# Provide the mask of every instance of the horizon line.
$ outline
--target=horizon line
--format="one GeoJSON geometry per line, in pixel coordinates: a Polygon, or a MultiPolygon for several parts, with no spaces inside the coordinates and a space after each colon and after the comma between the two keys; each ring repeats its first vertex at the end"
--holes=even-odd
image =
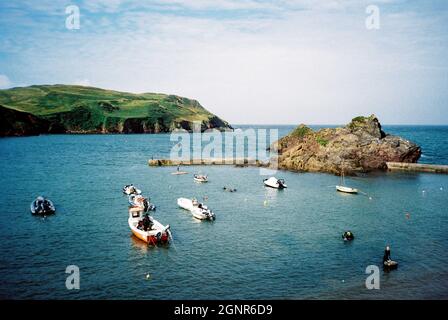
{"type": "MultiPolygon", "coordinates": [[[[286,123],[282,124],[262,123],[231,123],[229,122],[231,126],[248,126],[252,125],[273,126],[298,126],[301,125],[296,123],[294,124],[290,124],[286,123]]],[[[424,124],[406,123],[399,124],[395,123],[381,123],[381,126],[448,126],[448,122],[447,124],[430,124],[422,123],[424,124]]],[[[304,124],[307,126],[329,126],[327,125],[334,126],[345,126],[348,124],[332,123],[334,124],[328,123],[313,123],[311,124],[304,124]]]]}

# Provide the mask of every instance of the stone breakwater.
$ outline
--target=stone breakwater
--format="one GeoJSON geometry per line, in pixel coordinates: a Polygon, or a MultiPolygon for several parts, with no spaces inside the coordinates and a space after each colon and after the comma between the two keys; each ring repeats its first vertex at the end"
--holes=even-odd
{"type": "Polygon", "coordinates": [[[448,174],[448,165],[444,165],[424,164],[413,163],[391,162],[387,162],[387,167],[389,171],[403,171],[420,172],[441,173],[448,174]]]}
{"type": "Polygon", "coordinates": [[[259,166],[268,166],[269,164],[255,159],[245,158],[211,158],[207,159],[187,159],[181,160],[159,159],[152,159],[148,160],[148,166],[170,166],[193,165],[227,165],[246,166],[250,165],[259,166]]]}

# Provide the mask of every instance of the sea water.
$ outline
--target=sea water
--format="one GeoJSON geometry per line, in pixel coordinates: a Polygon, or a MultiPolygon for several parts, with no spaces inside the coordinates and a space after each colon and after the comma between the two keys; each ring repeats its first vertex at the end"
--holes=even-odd
{"type": "MultiPolygon", "coordinates": [[[[357,195],[342,194],[334,190],[340,179],[330,174],[277,172],[276,177],[286,179],[289,188],[282,191],[264,188],[259,169],[254,167],[212,166],[182,167],[190,173],[207,173],[211,182],[204,184],[193,183],[192,175],[170,175],[177,168],[169,167],[154,168],[147,165],[148,158],[168,157],[173,143],[167,134],[155,135],[56,135],[0,139],[0,296],[4,299],[161,299],[336,299],[344,298],[387,299],[447,298],[448,294],[448,175],[420,173],[373,173],[366,176],[347,178],[345,182],[363,192],[357,195]],[[170,224],[174,240],[170,246],[150,247],[133,237],[128,227],[127,199],[121,193],[122,185],[133,183],[158,206],[153,216],[164,224],[170,224]],[[367,265],[381,265],[385,244],[391,245],[393,259],[399,262],[398,269],[389,273],[380,271],[380,290],[368,290],[365,285],[367,265]],[[202,222],[194,219],[189,212],[178,208],[176,201],[178,197],[196,197],[206,203],[216,214],[216,222],[202,222]],[[56,202],[57,214],[45,218],[32,216],[29,209],[30,202],[41,193],[56,202]],[[80,271],[80,290],[67,290],[65,283],[68,276],[65,272],[68,265],[77,265],[80,271]],[[350,229],[355,235],[355,241],[348,243],[342,242],[341,234],[350,229]],[[224,191],[223,186],[237,188],[235,193],[224,191]]],[[[385,132],[401,135],[423,146],[423,156],[420,162],[448,164],[448,127],[422,126],[385,126],[385,132]]],[[[279,137],[290,131],[293,126],[279,126],[279,137]]]]}

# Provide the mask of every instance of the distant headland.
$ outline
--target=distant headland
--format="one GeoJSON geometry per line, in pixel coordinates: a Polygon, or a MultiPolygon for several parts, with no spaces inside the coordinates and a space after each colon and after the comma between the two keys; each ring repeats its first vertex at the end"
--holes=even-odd
{"type": "Polygon", "coordinates": [[[0,90],[0,136],[21,136],[58,133],[157,133],[170,132],[177,129],[193,130],[193,122],[200,122],[202,131],[209,129],[228,130],[233,128],[228,123],[204,108],[198,101],[179,96],[153,93],[134,94],[91,87],[67,85],[35,85],[27,87],[22,87],[0,90]]]}

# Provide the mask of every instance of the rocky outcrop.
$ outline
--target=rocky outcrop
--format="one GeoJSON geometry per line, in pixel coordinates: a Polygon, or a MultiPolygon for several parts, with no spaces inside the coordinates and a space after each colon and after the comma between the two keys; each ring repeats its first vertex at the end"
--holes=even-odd
{"type": "Polygon", "coordinates": [[[407,162],[412,163],[417,162],[421,154],[421,148],[415,144],[400,137],[389,135],[384,132],[376,116],[372,115],[368,117],[356,117],[347,126],[339,128],[329,128],[315,131],[302,124],[289,134],[273,144],[272,148],[279,152],[278,163],[280,168],[297,171],[325,172],[339,174],[343,169],[346,174],[354,174],[358,172],[366,172],[379,169],[386,169],[386,162],[407,162]]]}

